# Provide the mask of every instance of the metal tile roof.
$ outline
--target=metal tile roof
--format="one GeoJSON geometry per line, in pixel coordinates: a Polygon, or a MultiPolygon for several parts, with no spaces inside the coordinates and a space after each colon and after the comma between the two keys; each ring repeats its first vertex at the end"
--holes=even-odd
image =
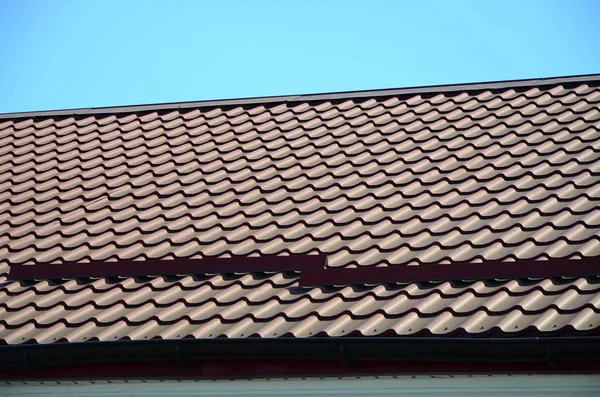
{"type": "Polygon", "coordinates": [[[593,333],[600,329],[600,284],[596,277],[417,283],[305,288],[298,285],[299,274],[293,272],[84,279],[23,283],[6,281],[10,264],[60,263],[66,261],[193,258],[326,253],[330,267],[413,265],[465,261],[566,258],[575,259],[600,255],[600,89],[597,78],[517,84],[467,87],[450,90],[370,93],[324,97],[189,105],[178,109],[129,108],[124,111],[22,114],[0,120],[0,341],[9,344],[118,339],[378,335],[554,335],[566,332],[593,333]]]}

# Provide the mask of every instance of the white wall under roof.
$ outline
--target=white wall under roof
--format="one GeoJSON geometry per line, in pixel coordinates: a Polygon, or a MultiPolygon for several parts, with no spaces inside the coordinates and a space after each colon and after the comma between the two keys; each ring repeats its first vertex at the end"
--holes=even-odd
{"type": "Polygon", "coordinates": [[[0,383],[0,395],[5,397],[14,396],[41,396],[50,397],[81,396],[170,396],[250,396],[254,397],[271,396],[308,396],[312,397],[353,396],[407,396],[430,397],[450,396],[457,397],[480,396],[487,397],[563,397],[600,396],[600,375],[505,375],[483,376],[415,376],[347,378],[268,379],[256,380],[214,381],[107,381],[91,382],[87,381],[67,382],[8,382],[0,383]]]}

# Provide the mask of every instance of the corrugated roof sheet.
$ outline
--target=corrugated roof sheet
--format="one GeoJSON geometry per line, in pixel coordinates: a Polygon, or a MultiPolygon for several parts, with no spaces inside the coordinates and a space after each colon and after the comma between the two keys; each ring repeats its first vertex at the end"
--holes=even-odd
{"type": "Polygon", "coordinates": [[[600,255],[600,89],[596,80],[558,84],[422,94],[412,94],[233,105],[224,104],[194,108],[105,114],[23,116],[0,121],[0,340],[6,343],[165,338],[385,335],[552,335],[570,332],[595,333],[600,327],[600,285],[596,278],[447,282],[299,288],[297,272],[175,277],[103,278],[22,283],[6,281],[9,265],[48,262],[160,258],[164,259],[325,253],[330,267],[417,265],[432,262],[565,258],[574,259],[600,255]]]}

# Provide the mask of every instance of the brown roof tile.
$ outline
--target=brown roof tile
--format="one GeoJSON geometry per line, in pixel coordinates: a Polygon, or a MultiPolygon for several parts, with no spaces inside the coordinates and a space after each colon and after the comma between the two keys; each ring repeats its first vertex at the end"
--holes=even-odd
{"type": "Polygon", "coordinates": [[[6,281],[9,265],[48,262],[161,258],[166,259],[282,254],[325,253],[330,267],[385,266],[441,262],[592,257],[600,255],[600,89],[597,78],[515,84],[381,92],[199,104],[99,110],[84,112],[14,115],[0,122],[0,338],[5,343],[167,338],[387,335],[549,335],[568,331],[595,332],[600,328],[600,285],[596,278],[499,280],[300,288],[297,273],[86,279],[22,283],[6,281]]]}

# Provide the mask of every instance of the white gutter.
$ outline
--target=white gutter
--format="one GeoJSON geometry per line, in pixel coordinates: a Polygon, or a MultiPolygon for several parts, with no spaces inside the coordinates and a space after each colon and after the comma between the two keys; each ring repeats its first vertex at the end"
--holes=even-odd
{"type": "Polygon", "coordinates": [[[475,376],[409,376],[387,377],[337,378],[272,379],[223,381],[80,381],[9,382],[0,383],[0,395],[5,397],[24,396],[62,397],[67,396],[105,397],[112,396],[167,396],[171,397],[186,396],[242,396],[247,397],[280,396],[299,397],[400,396],[437,397],[443,396],[460,397],[591,397],[600,396],[600,375],[479,375],[475,376]]]}

